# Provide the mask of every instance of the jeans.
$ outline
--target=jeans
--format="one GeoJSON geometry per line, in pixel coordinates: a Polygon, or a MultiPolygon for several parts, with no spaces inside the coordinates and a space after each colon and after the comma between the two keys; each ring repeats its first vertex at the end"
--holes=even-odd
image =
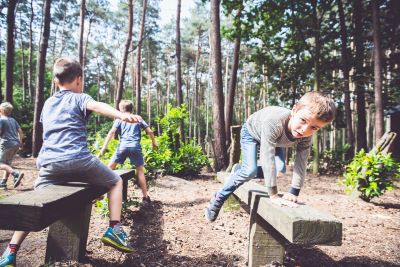
{"type": "MultiPolygon", "coordinates": [[[[250,134],[245,123],[241,129],[240,142],[241,146],[242,162],[240,168],[234,172],[224,184],[220,190],[216,193],[215,197],[216,201],[223,203],[239,186],[256,176],[260,168],[257,167],[257,149],[258,143],[250,134]]],[[[276,170],[283,173],[286,172],[285,159],[285,149],[280,147],[276,147],[276,153],[275,158],[276,166],[276,170]]]]}

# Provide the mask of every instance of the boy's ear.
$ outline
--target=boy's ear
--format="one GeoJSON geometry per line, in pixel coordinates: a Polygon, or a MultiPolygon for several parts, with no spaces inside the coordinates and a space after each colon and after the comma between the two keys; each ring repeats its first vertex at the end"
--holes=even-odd
{"type": "Polygon", "coordinates": [[[294,106],[292,108],[291,112],[291,116],[295,115],[297,111],[297,106],[295,103],[294,106]]]}

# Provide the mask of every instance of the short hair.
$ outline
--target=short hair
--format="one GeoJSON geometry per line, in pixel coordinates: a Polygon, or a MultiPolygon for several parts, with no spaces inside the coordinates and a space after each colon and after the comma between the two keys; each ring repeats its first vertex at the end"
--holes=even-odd
{"type": "Polygon", "coordinates": [[[66,83],[70,83],[71,82],[78,77],[82,77],[82,74],[83,70],[79,62],[74,59],[67,57],[61,57],[56,60],[53,67],[53,71],[54,81],[62,85],[66,83]]]}
{"type": "Polygon", "coordinates": [[[317,119],[328,123],[334,121],[336,114],[336,107],[334,101],[330,97],[323,93],[312,91],[314,92],[309,92],[303,95],[299,100],[296,105],[296,109],[307,108],[315,115],[317,119]]]}
{"type": "Polygon", "coordinates": [[[132,101],[128,100],[121,100],[119,104],[119,108],[121,112],[132,112],[133,110],[133,105],[132,101]]]}
{"type": "Polygon", "coordinates": [[[4,102],[0,104],[0,112],[6,116],[8,116],[12,113],[13,109],[13,107],[11,103],[7,102],[4,102]]]}

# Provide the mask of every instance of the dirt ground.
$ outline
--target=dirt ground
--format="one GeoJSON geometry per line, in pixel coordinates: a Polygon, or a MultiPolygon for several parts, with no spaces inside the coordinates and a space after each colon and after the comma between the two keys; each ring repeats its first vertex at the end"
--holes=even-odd
{"type": "MultiPolygon", "coordinates": [[[[137,252],[129,255],[123,254],[101,244],[100,239],[109,222],[93,208],[85,262],[56,263],[56,266],[135,266],[141,267],[160,266],[247,266],[247,256],[249,216],[244,209],[237,208],[231,203],[224,210],[216,222],[208,224],[204,218],[203,211],[210,197],[220,185],[214,178],[215,174],[206,173],[189,180],[169,176],[165,176],[157,180],[151,188],[150,194],[154,201],[152,207],[142,208],[131,207],[125,215],[123,223],[137,252]]],[[[400,190],[391,191],[371,203],[355,200],[343,194],[341,186],[336,183],[340,177],[330,176],[315,176],[309,175],[299,200],[317,209],[333,215],[343,223],[343,246],[328,247],[324,246],[288,246],[285,266],[400,266],[400,190]]],[[[47,229],[40,232],[31,233],[23,244],[18,254],[17,262],[18,266],[39,266],[43,264],[46,244],[47,229]]],[[[17,158],[14,165],[25,172],[26,176],[17,190],[0,191],[0,197],[31,189],[37,173],[33,159],[17,158]]],[[[0,230],[0,250],[2,251],[10,239],[12,232],[0,230]]],[[[279,179],[279,188],[284,191],[288,186],[291,178],[289,173],[279,179]]],[[[131,184],[129,190],[129,196],[140,196],[140,191],[131,184]]]]}

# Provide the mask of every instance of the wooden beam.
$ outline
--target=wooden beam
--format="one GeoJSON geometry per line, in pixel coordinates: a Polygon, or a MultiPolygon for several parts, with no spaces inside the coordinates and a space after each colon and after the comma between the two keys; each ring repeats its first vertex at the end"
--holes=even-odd
{"type": "MultiPolygon", "coordinates": [[[[251,181],[249,181],[238,188],[234,193],[236,197],[249,206],[251,210],[255,208],[258,215],[262,218],[291,243],[296,244],[301,244],[310,245],[314,244],[339,246],[342,242],[342,224],[332,216],[324,213],[300,203],[299,208],[279,207],[271,203],[267,193],[265,191],[265,187],[251,181]]],[[[220,182],[224,182],[229,177],[229,173],[223,172],[219,172],[216,177],[220,182]]]]}

